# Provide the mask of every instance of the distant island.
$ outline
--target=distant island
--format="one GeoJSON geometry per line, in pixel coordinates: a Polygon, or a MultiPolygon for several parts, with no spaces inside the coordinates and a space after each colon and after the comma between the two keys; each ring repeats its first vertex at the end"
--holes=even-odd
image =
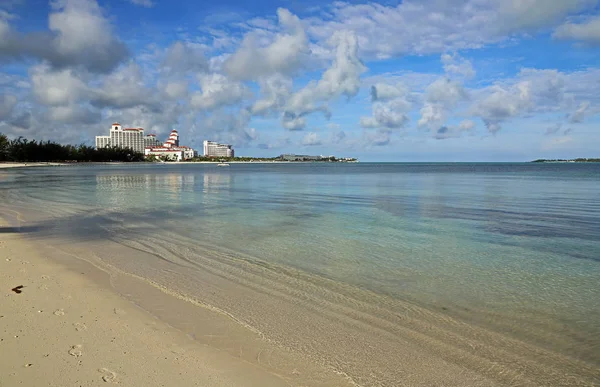
{"type": "Polygon", "coordinates": [[[531,162],[535,163],[600,163],[600,158],[578,158],[574,159],[538,159],[531,162]]]}

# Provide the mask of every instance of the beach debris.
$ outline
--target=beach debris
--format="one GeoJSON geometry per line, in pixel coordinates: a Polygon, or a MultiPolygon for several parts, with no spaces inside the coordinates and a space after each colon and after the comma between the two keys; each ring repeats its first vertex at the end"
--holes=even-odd
{"type": "Polygon", "coordinates": [[[26,366],[24,367],[30,367],[34,364],[28,363],[24,365],[26,366]]]}
{"type": "Polygon", "coordinates": [[[82,345],[73,345],[75,346],[71,346],[70,350],[68,351],[69,355],[76,357],[76,358],[81,356],[82,354],[82,350],[81,352],[82,345]]]}
{"type": "Polygon", "coordinates": [[[14,292],[18,294],[22,293],[22,290],[20,290],[24,288],[24,286],[22,285],[18,285],[20,286],[17,286],[11,289],[14,292]]]}
{"type": "Polygon", "coordinates": [[[116,377],[116,373],[105,368],[101,368],[97,371],[103,374],[102,377],[101,377],[104,382],[110,383],[115,381],[116,377]]]}
{"type": "Polygon", "coordinates": [[[77,323],[73,323],[74,328],[75,326],[76,331],[83,331],[87,330],[87,326],[86,325],[82,323],[76,322],[77,323]]]}
{"type": "Polygon", "coordinates": [[[65,314],[64,310],[62,309],[57,309],[53,314],[57,316],[61,316],[65,314]]]}

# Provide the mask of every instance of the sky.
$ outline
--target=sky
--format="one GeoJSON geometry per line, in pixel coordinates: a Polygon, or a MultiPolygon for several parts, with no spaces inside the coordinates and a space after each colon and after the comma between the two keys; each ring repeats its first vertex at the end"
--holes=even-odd
{"type": "Polygon", "coordinates": [[[203,2],[188,0],[0,0],[0,132],[9,136],[76,144],[94,144],[94,136],[107,134],[113,121],[128,127],[141,127],[165,140],[172,128],[179,131],[181,144],[201,149],[203,139],[233,144],[238,156],[275,156],[284,153],[357,157],[362,161],[527,161],[539,158],[600,157],[600,0],[448,0],[362,1],[271,0],[203,2]]]}

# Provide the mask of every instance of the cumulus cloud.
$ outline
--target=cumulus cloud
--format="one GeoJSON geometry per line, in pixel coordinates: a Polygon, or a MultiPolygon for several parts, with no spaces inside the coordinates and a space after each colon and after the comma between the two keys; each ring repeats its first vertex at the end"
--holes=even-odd
{"type": "Polygon", "coordinates": [[[143,106],[154,111],[160,111],[161,107],[161,102],[157,95],[145,84],[143,74],[141,68],[135,62],[131,62],[103,79],[101,86],[97,88],[93,88],[90,93],[90,102],[95,106],[101,108],[129,108],[139,106],[143,106]]]}
{"type": "Polygon", "coordinates": [[[274,74],[290,74],[301,68],[309,54],[308,40],[301,22],[298,17],[294,15],[286,9],[279,8],[277,12],[282,33],[277,34],[269,45],[262,46],[259,38],[254,32],[246,35],[239,49],[223,62],[223,67],[226,73],[237,79],[244,80],[253,80],[274,74]]]}
{"type": "Polygon", "coordinates": [[[304,115],[296,115],[290,112],[284,112],[282,116],[281,122],[283,127],[291,131],[303,130],[306,125],[306,119],[304,115]]]}
{"type": "Polygon", "coordinates": [[[367,69],[358,57],[358,41],[356,36],[348,31],[337,31],[331,38],[328,43],[335,48],[335,56],[331,65],[322,75],[321,79],[317,82],[312,82],[289,97],[284,107],[283,122],[284,127],[287,127],[285,122],[292,118],[295,123],[294,128],[301,129],[305,126],[300,124],[305,123],[304,116],[312,112],[321,111],[330,116],[329,110],[323,103],[338,97],[343,96],[350,98],[356,95],[360,88],[360,76],[367,69]]]}
{"type": "Polygon", "coordinates": [[[12,95],[5,94],[0,96],[0,121],[3,121],[10,116],[14,108],[17,104],[18,100],[16,96],[12,95]]]}
{"type": "Polygon", "coordinates": [[[356,4],[348,2],[335,2],[322,19],[312,19],[308,30],[309,34],[317,40],[323,40],[338,30],[345,29],[353,31],[359,37],[362,54],[368,58],[385,59],[404,54],[429,54],[480,48],[487,44],[500,42],[515,34],[525,33],[537,28],[552,26],[566,16],[587,9],[592,9],[598,0],[450,0],[446,1],[432,0],[406,0],[397,5],[385,5],[376,3],[356,4]]]}
{"type": "Polygon", "coordinates": [[[191,97],[191,105],[199,109],[206,110],[212,110],[223,106],[234,105],[243,100],[250,97],[251,93],[246,86],[238,82],[230,80],[225,75],[214,73],[212,74],[202,74],[198,76],[199,81],[201,88],[201,92],[194,93],[191,97]]]}
{"type": "Polygon", "coordinates": [[[531,86],[529,82],[524,81],[507,88],[500,85],[491,86],[489,94],[477,103],[474,109],[474,114],[482,118],[490,133],[497,133],[501,128],[501,123],[508,119],[516,116],[531,106],[531,97],[530,90],[531,86]]]}
{"type": "Polygon", "coordinates": [[[47,66],[43,65],[39,65],[32,68],[30,72],[30,78],[32,82],[32,91],[38,102],[44,105],[51,106],[58,106],[72,104],[82,99],[89,98],[90,91],[86,83],[81,80],[79,76],[75,71],[71,69],[53,70],[47,66]]]}
{"type": "Polygon", "coordinates": [[[188,96],[188,83],[185,81],[166,81],[162,86],[163,91],[169,98],[174,99],[179,99],[188,96]]]}
{"type": "Polygon", "coordinates": [[[405,87],[400,83],[393,85],[388,84],[380,82],[372,86],[371,87],[371,98],[372,102],[381,101],[386,101],[401,97],[403,97],[407,92],[405,87]]]}
{"type": "Polygon", "coordinates": [[[67,106],[59,106],[51,107],[48,112],[48,118],[54,122],[68,124],[93,124],[101,121],[101,113],[97,110],[77,105],[71,105],[67,106]]]}
{"type": "Polygon", "coordinates": [[[293,83],[291,78],[277,74],[272,75],[259,80],[261,98],[254,103],[251,108],[251,112],[256,115],[268,115],[268,114],[282,109],[285,104],[286,100],[292,92],[293,83]]]}
{"type": "Polygon", "coordinates": [[[596,16],[583,23],[578,24],[572,23],[565,23],[558,27],[553,34],[553,37],[557,39],[575,40],[596,45],[600,44],[600,16],[596,16]]]}
{"type": "Polygon", "coordinates": [[[370,130],[364,132],[363,137],[363,142],[368,145],[373,146],[386,146],[390,144],[391,140],[391,131],[384,129],[379,129],[374,131],[370,130]]]}
{"type": "Polygon", "coordinates": [[[239,147],[243,147],[247,145],[258,138],[258,134],[255,129],[248,128],[251,116],[249,112],[245,109],[235,112],[228,112],[221,109],[206,116],[199,122],[197,130],[194,134],[204,138],[232,144],[239,147]]]}
{"type": "Polygon", "coordinates": [[[422,116],[417,124],[421,127],[428,127],[435,126],[439,127],[447,118],[448,111],[456,107],[462,101],[467,99],[468,95],[460,82],[454,81],[444,78],[440,78],[427,87],[426,92],[426,101],[420,112],[422,116]]]}
{"type": "Polygon", "coordinates": [[[126,59],[129,54],[125,45],[112,34],[112,27],[95,0],[62,0],[52,2],[53,11],[49,16],[48,26],[49,31],[24,34],[12,30],[5,21],[0,23],[0,60],[16,60],[26,58],[33,58],[43,60],[49,63],[52,67],[60,69],[74,66],[78,66],[92,72],[107,73],[111,71],[126,59]]]}
{"type": "Polygon", "coordinates": [[[322,142],[320,138],[317,133],[313,132],[308,132],[304,137],[302,141],[302,145],[307,146],[315,146],[322,145],[322,142]]]}
{"type": "Polygon", "coordinates": [[[458,126],[442,126],[436,130],[434,134],[434,138],[438,139],[442,139],[455,138],[462,137],[463,134],[468,133],[472,133],[475,127],[475,123],[470,120],[465,120],[460,122],[458,126]]]}
{"type": "Polygon", "coordinates": [[[209,67],[208,61],[204,55],[202,48],[199,45],[185,42],[178,41],[169,46],[166,51],[162,63],[162,68],[169,74],[181,75],[188,72],[197,73],[206,71],[209,67]]]}
{"type": "Polygon", "coordinates": [[[533,113],[558,113],[572,108],[573,104],[579,103],[577,110],[573,113],[567,116],[570,122],[575,123],[582,121],[585,115],[591,115],[591,98],[598,102],[598,97],[590,92],[600,79],[600,72],[592,70],[564,73],[557,70],[543,70],[526,68],[520,71],[516,78],[495,84],[489,87],[474,91],[475,97],[475,102],[471,109],[472,114],[481,118],[490,132],[494,133],[501,129],[501,125],[504,121],[517,117],[524,117],[533,113]]]}
{"type": "Polygon", "coordinates": [[[592,8],[597,4],[597,0],[498,0],[489,2],[499,9],[499,18],[505,22],[503,29],[509,32],[539,28],[550,25],[558,21],[566,16],[580,11],[586,9],[592,8]]]}
{"type": "Polygon", "coordinates": [[[400,83],[392,85],[381,83],[371,86],[371,97],[373,102],[372,111],[372,117],[360,117],[360,125],[364,128],[380,128],[389,130],[403,128],[409,121],[408,113],[412,107],[408,99],[408,89],[400,83]]]}
{"type": "Polygon", "coordinates": [[[476,74],[471,62],[461,57],[457,54],[448,54],[446,53],[441,56],[441,60],[443,64],[444,70],[447,73],[445,74],[462,76],[466,78],[473,78],[476,74]]]}

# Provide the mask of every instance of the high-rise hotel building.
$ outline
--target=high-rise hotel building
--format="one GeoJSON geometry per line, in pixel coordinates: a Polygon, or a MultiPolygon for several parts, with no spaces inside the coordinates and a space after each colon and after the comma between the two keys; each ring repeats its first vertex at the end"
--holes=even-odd
{"type": "Polygon", "coordinates": [[[114,147],[129,148],[135,151],[135,152],[144,153],[144,149],[149,146],[156,146],[161,144],[156,138],[156,136],[151,134],[146,136],[145,137],[143,128],[124,128],[118,123],[114,123],[111,127],[109,136],[96,136],[96,148],[114,147]]]}
{"type": "Polygon", "coordinates": [[[234,150],[231,145],[226,144],[222,144],[215,142],[206,140],[203,142],[204,154],[205,157],[224,157],[229,158],[234,157],[234,150]]]}

